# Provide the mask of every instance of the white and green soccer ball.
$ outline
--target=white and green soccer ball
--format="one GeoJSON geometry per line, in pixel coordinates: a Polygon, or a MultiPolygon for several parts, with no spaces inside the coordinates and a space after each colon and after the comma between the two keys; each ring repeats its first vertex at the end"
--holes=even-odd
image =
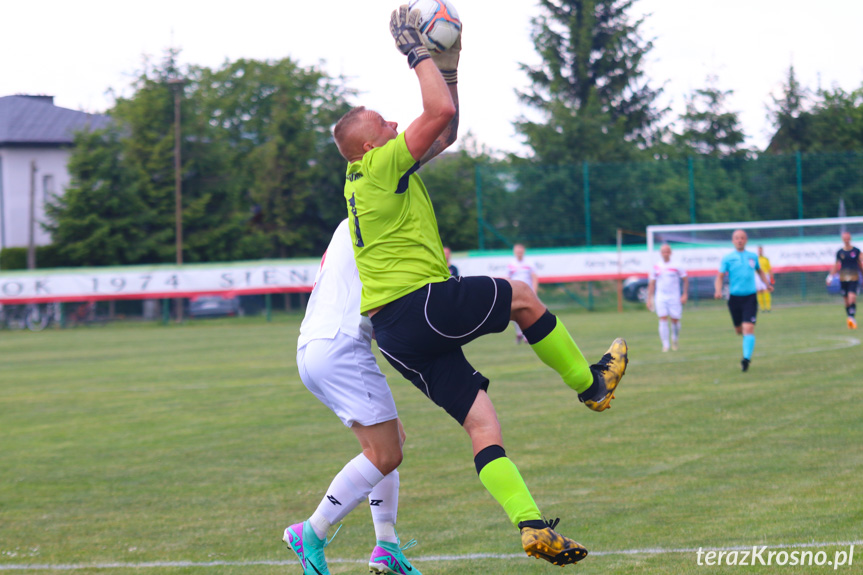
{"type": "Polygon", "coordinates": [[[462,25],[455,7],[449,0],[412,0],[409,4],[409,10],[419,9],[421,13],[420,30],[425,46],[430,52],[439,53],[443,52],[452,46],[458,38],[461,31],[462,25]]]}

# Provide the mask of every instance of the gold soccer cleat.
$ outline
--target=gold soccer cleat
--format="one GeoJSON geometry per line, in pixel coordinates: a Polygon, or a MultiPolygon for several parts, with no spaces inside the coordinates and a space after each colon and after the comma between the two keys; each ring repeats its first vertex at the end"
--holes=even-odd
{"type": "Polygon", "coordinates": [[[617,337],[598,363],[589,366],[594,375],[594,382],[590,389],[579,395],[579,400],[585,404],[590,410],[600,412],[610,407],[610,403],[614,396],[614,392],[625,372],[628,361],[628,349],[625,340],[617,337]]]}
{"type": "Polygon", "coordinates": [[[555,565],[562,566],[575,563],[585,558],[589,552],[584,546],[554,531],[559,519],[552,521],[537,520],[519,523],[523,548],[528,556],[543,559],[555,565]]]}

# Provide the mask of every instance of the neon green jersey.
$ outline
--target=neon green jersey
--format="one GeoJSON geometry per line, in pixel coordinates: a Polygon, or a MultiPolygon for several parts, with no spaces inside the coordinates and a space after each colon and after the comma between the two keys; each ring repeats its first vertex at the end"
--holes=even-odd
{"type": "Polygon", "coordinates": [[[427,191],[419,176],[415,174],[420,164],[411,156],[402,133],[382,146],[371,150],[358,161],[350,163],[347,168],[345,191],[355,258],[362,284],[361,313],[389,303],[430,283],[446,281],[450,275],[444,254],[433,207],[427,191]]]}

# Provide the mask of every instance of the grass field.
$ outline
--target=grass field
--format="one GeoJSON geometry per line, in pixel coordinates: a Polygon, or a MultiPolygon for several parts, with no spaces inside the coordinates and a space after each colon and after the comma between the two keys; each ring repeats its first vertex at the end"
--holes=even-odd
{"type": "MultiPolygon", "coordinates": [[[[631,363],[612,410],[599,414],[588,411],[527,346],[515,346],[512,332],[484,338],[467,347],[467,356],[492,381],[491,394],[502,420],[508,453],[519,467],[545,515],[562,518],[558,530],[584,543],[593,553],[577,567],[579,573],[684,574],[698,572],[804,573],[833,570],[829,567],[698,567],[695,550],[766,545],[788,550],[801,543],[830,557],[853,541],[861,544],[853,565],[838,572],[863,572],[863,416],[863,351],[860,334],[846,329],[839,300],[829,305],[779,308],[759,319],[755,357],[749,373],[740,373],[740,343],[723,308],[707,306],[685,313],[681,352],[661,354],[654,316],[646,312],[560,314],[589,359],[596,360],[615,336],[627,337],[631,363]]],[[[293,361],[300,315],[282,315],[269,324],[258,318],[194,323],[180,326],[128,325],[30,332],[0,332],[0,571],[29,566],[27,573],[49,573],[75,566],[75,574],[270,574],[301,573],[279,539],[285,526],[309,516],[333,475],[358,451],[353,435],[302,387],[293,361]]],[[[424,574],[556,573],[560,568],[522,556],[518,534],[476,478],[466,434],[384,362],[408,435],[401,472],[400,535],[420,541],[409,553],[424,574]]],[[[349,518],[328,551],[332,573],[364,573],[374,539],[368,509],[362,505],[349,518]]]]}

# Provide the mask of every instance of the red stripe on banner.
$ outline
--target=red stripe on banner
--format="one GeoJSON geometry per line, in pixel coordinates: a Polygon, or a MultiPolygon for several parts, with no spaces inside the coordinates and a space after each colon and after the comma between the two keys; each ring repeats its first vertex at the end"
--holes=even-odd
{"type": "MultiPolygon", "coordinates": [[[[244,288],[222,290],[132,293],[67,296],[50,295],[27,297],[4,297],[0,294],[0,304],[13,305],[44,303],[89,302],[98,301],[190,298],[195,296],[212,295],[221,295],[225,297],[287,293],[311,293],[312,286],[244,288]]],[[[624,280],[630,277],[648,277],[648,273],[607,273],[605,274],[547,276],[539,277],[539,283],[544,284],[624,280]]],[[[829,272],[833,265],[784,266],[772,268],[771,273],[775,275],[786,273],[829,272]]],[[[689,277],[715,276],[719,270],[697,270],[688,272],[689,277]]]]}
{"type": "MultiPolygon", "coordinates": [[[[540,284],[561,283],[568,283],[592,281],[610,281],[620,279],[624,280],[630,277],[637,277],[644,278],[648,277],[648,273],[630,273],[618,274],[613,274],[574,275],[556,276],[544,276],[539,278],[540,284]]],[[[825,265],[792,266],[774,267],[770,271],[773,275],[786,273],[829,272],[833,265],[825,265]]],[[[697,270],[695,271],[687,271],[687,275],[691,277],[703,277],[716,276],[719,270],[697,270]]]]}
{"type": "Polygon", "coordinates": [[[191,291],[113,294],[104,294],[80,296],[41,296],[21,298],[7,298],[0,297],[0,304],[9,305],[16,305],[46,303],[65,303],[122,300],[169,299],[186,298],[209,295],[221,295],[225,297],[231,297],[243,295],[259,295],[285,293],[310,293],[313,288],[309,286],[294,287],[248,288],[225,290],[191,291]]]}
{"type": "Polygon", "coordinates": [[[585,275],[555,276],[545,276],[539,278],[539,283],[566,283],[592,281],[607,281],[621,279],[625,279],[629,277],[636,276],[647,277],[647,274],[637,274],[631,273],[629,274],[607,274],[585,275]]]}

